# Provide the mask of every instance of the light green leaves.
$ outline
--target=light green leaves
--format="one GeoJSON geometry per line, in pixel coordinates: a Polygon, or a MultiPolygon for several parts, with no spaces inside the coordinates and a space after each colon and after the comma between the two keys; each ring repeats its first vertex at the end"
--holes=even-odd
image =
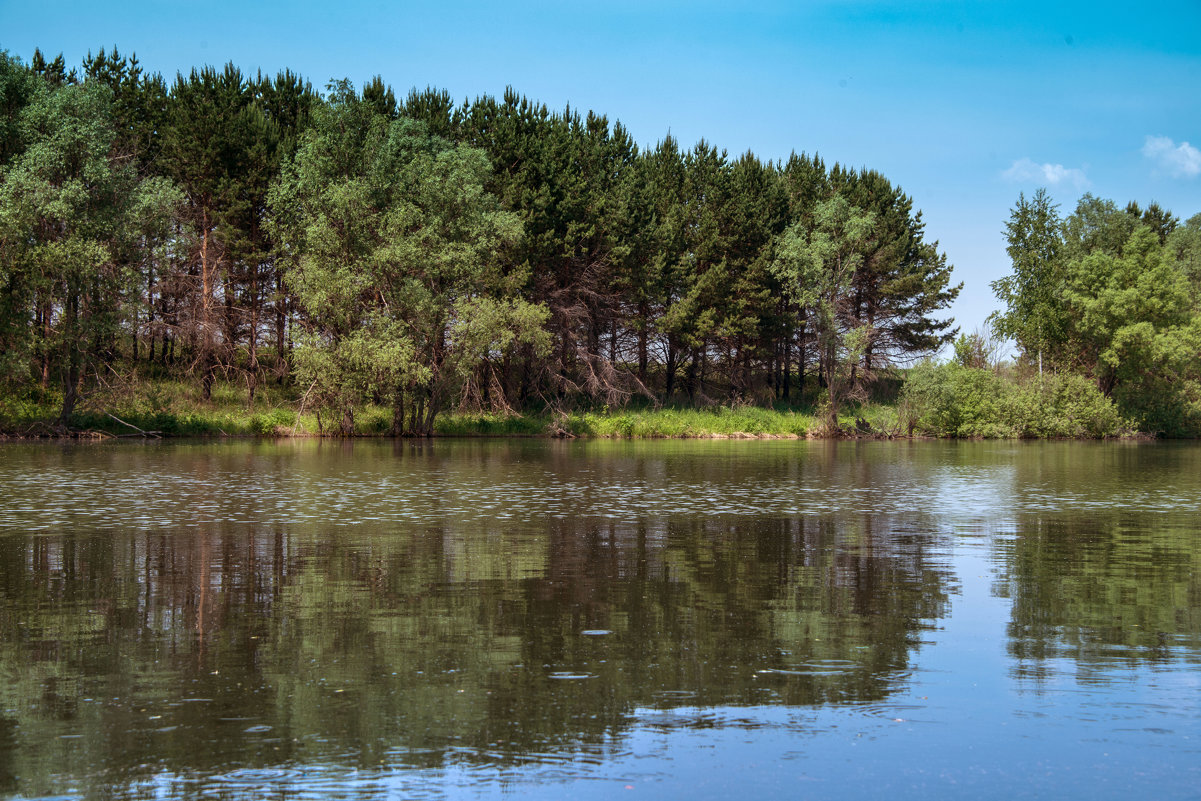
{"type": "Polygon", "coordinates": [[[992,323],[1000,335],[1014,338],[1021,348],[1031,354],[1042,354],[1063,340],[1065,324],[1062,300],[1064,265],[1061,256],[1063,241],[1057,207],[1044,189],[1040,189],[1029,201],[1021,194],[1006,226],[1007,251],[1012,262],[1012,273],[992,283],[992,290],[1007,309],[992,316],[992,323]]]}
{"type": "Polygon", "coordinates": [[[9,375],[28,369],[30,357],[41,360],[45,375],[57,374],[64,390],[63,424],[71,413],[82,372],[104,344],[118,333],[135,274],[131,264],[134,242],[150,240],[166,223],[179,196],[165,180],[140,182],[132,166],[114,157],[112,150],[115,133],[111,115],[111,89],[97,82],[58,86],[38,85],[17,120],[25,148],[0,170],[0,261],[10,302],[3,309],[4,370],[9,375]]]}
{"type": "Polygon", "coordinates": [[[485,153],[432,136],[423,123],[403,118],[391,122],[344,90],[317,116],[292,165],[272,189],[270,200],[276,232],[292,262],[286,277],[307,315],[310,330],[296,356],[301,379],[323,388],[325,403],[346,411],[372,397],[391,398],[401,418],[408,402],[418,406],[412,433],[429,433],[435,415],[453,396],[456,388],[481,362],[519,341],[545,350],[545,309],[504,294],[506,278],[496,263],[496,254],[520,235],[520,223],[484,189],[491,170],[485,153]]]}
{"type": "Polygon", "coordinates": [[[828,398],[828,424],[836,426],[839,405],[854,388],[853,371],[865,352],[870,348],[876,333],[870,324],[858,319],[853,299],[856,273],[864,264],[864,255],[876,228],[876,215],[852,205],[843,195],[836,195],[815,205],[812,226],[799,221],[788,228],[777,242],[777,256],[770,268],[793,301],[809,311],[816,328],[816,338],[822,354],[822,371],[828,398]]]}

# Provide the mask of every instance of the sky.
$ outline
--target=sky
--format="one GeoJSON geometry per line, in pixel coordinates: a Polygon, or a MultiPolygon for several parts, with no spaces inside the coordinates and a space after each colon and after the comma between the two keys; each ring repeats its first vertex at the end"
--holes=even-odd
{"type": "Polygon", "coordinates": [[[735,157],[749,150],[765,160],[786,159],[792,151],[821,155],[826,162],[878,170],[908,193],[965,288],[950,313],[965,332],[975,331],[998,306],[989,284],[1010,271],[1002,228],[1019,195],[1045,187],[1068,214],[1085,191],[1120,203],[1156,201],[1183,220],[1201,212],[1201,0],[1165,0],[1146,6],[1125,2],[883,2],[872,0],[833,2],[659,2],[655,0],[480,2],[475,0],[292,2],[142,0],[38,3],[0,0],[0,48],[28,62],[35,47],[75,65],[102,48],[136,54],[144,68],[169,78],[198,66],[234,63],[245,72],[294,70],[322,89],[331,79],[348,78],[358,86],[379,74],[403,96],[412,87],[446,89],[456,100],[502,94],[507,86],[558,111],[569,105],[620,120],[642,146],[652,146],[669,132],[686,147],[703,138],[735,157]]]}

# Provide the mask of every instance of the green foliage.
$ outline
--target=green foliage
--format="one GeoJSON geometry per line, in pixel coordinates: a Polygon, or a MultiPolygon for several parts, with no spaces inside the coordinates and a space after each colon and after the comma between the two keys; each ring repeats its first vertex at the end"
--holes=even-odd
{"type": "Polygon", "coordinates": [[[854,317],[851,300],[856,274],[864,265],[864,254],[876,225],[876,215],[851,205],[841,194],[815,205],[813,227],[797,223],[790,227],[780,239],[772,269],[787,293],[797,304],[810,310],[817,346],[822,356],[822,367],[828,399],[827,426],[832,432],[836,430],[840,403],[849,398],[854,387],[853,371],[871,347],[876,331],[871,325],[854,317]]]}
{"type": "Polygon", "coordinates": [[[1009,417],[1019,436],[1041,438],[1097,438],[1120,435],[1129,430],[1129,425],[1122,417],[1116,405],[1102,394],[1090,380],[1076,373],[1047,374],[1040,379],[1031,379],[1015,387],[1008,395],[1009,417]]]}
{"type": "Polygon", "coordinates": [[[1106,225],[1093,228],[1118,232],[1109,237],[1109,244],[1080,248],[1080,255],[1069,263],[1065,303],[1071,325],[1069,338],[1077,369],[1094,379],[1141,431],[1172,436],[1195,436],[1201,433],[1201,418],[1196,400],[1201,394],[1201,367],[1196,358],[1201,349],[1201,310],[1190,274],[1190,227],[1179,228],[1179,235],[1166,233],[1176,225],[1160,213],[1149,218],[1156,228],[1143,223],[1143,216],[1108,208],[1106,225]]]}
{"type": "Polygon", "coordinates": [[[1002,437],[1017,436],[1017,432],[1007,423],[1004,399],[1006,385],[999,375],[992,371],[961,366],[957,363],[937,364],[927,361],[910,370],[903,390],[902,403],[908,411],[910,432],[950,437],[1002,437]]]}
{"type": "Polygon", "coordinates": [[[1103,396],[1087,378],[1072,374],[1046,374],[1018,383],[992,370],[964,366],[956,362],[940,364],[925,361],[909,372],[902,398],[902,407],[907,410],[911,432],[946,437],[983,438],[1043,438],[1074,437],[1095,438],[1120,435],[1128,428],[1112,401],[1103,396]]]}
{"type": "Polygon", "coordinates": [[[298,153],[270,194],[276,234],[291,253],[287,280],[307,314],[308,330],[297,342],[296,363],[300,382],[310,386],[318,403],[338,410],[353,425],[352,409],[372,396],[395,399],[395,431],[431,434],[436,414],[448,404],[463,381],[487,358],[518,343],[545,350],[544,311],[511,294],[510,278],[499,271],[490,256],[519,236],[519,220],[501,209],[485,188],[490,169],[483,152],[434,137],[421,122],[405,119],[390,121],[344,83],[335,84],[330,104],[320,109],[298,153]]]}
{"type": "Polygon", "coordinates": [[[1201,437],[1201,366],[1198,362],[1198,355],[1201,351],[1201,315],[1194,314],[1186,325],[1177,325],[1158,331],[1148,323],[1126,327],[1116,345],[1124,353],[1132,354],[1132,358],[1124,364],[1128,379],[1115,387],[1112,396],[1123,412],[1130,416],[1140,430],[1148,433],[1173,437],[1201,437]]]}
{"type": "Polygon", "coordinates": [[[861,325],[866,324],[871,332],[870,345],[864,354],[863,367],[868,370],[935,351],[952,340],[955,334],[951,320],[939,320],[934,316],[953,302],[963,285],[951,285],[951,268],[936,242],[925,242],[922,213],[914,210],[912,200],[877,171],[865,170],[854,172],[836,166],[831,171],[831,183],[855,205],[872,214],[875,220],[872,236],[863,249],[863,264],[856,270],[849,314],[861,325]]]}
{"type": "Polygon", "coordinates": [[[34,387],[22,392],[0,393],[0,434],[18,434],[28,431],[33,431],[39,422],[53,418],[61,407],[61,393],[51,390],[44,390],[34,387]]]}
{"type": "Polygon", "coordinates": [[[1124,244],[1118,258],[1097,250],[1070,265],[1069,285],[1064,297],[1072,312],[1075,337],[1080,344],[1086,366],[1091,367],[1101,385],[1107,387],[1138,380],[1140,374],[1160,372],[1168,368],[1176,350],[1173,344],[1180,339],[1179,329],[1187,324],[1190,316],[1188,282],[1170,258],[1166,258],[1155,234],[1148,227],[1138,226],[1124,244]]]}
{"type": "Polygon", "coordinates": [[[121,330],[136,274],[129,255],[165,228],[179,195],[163,180],[139,180],[134,166],[115,157],[111,89],[98,81],[66,85],[53,89],[39,85],[20,115],[18,124],[27,147],[0,171],[0,279],[8,294],[2,336],[6,359],[1,366],[11,382],[34,358],[41,360],[43,381],[56,374],[64,390],[59,422],[65,426],[73,411],[84,371],[100,358],[121,330]]]}
{"type": "Polygon", "coordinates": [[[1166,241],[1166,251],[1189,282],[1190,294],[1194,308],[1201,306],[1201,214],[1196,214],[1182,226],[1176,227],[1166,241]]]}
{"type": "Polygon", "coordinates": [[[354,410],[381,403],[393,409],[395,430],[426,435],[437,415],[456,406],[505,412],[679,399],[695,404],[790,401],[814,373],[833,386],[829,420],[874,370],[939,348],[951,323],[935,317],[955,296],[945,258],[923,239],[922,219],[909,198],[876,171],[847,169],[801,154],[775,165],[748,152],[734,159],[709,141],[683,147],[669,136],[644,154],[622,124],[568,107],[557,114],[511,90],[456,106],[444,90],[412,91],[403,105],[381,75],[356,92],[348,82],[333,83],[324,99],[295,73],[249,76],[233,65],[198,67],[166,81],[116,50],[99,50],[75,70],[36,51],[31,66],[0,54],[0,166],[12,191],[0,203],[0,370],[12,391],[57,380],[63,386],[64,422],[80,393],[96,392],[107,374],[153,364],[161,374],[198,380],[204,403],[225,379],[237,374],[250,404],[269,382],[298,382],[305,407],[355,428],[354,410]],[[790,285],[772,266],[786,230],[813,249],[836,231],[826,212],[837,197],[875,221],[870,235],[855,243],[851,259],[825,260],[790,285]],[[45,203],[31,216],[36,190],[16,186],[34,165],[53,171],[59,151],[78,157],[53,179],[62,216],[45,203]],[[68,196],[65,175],[86,162],[95,207],[83,210],[68,196]],[[53,282],[51,271],[76,275],[74,285],[53,282]]]}
{"type": "Polygon", "coordinates": [[[272,436],[284,433],[296,425],[297,419],[296,413],[286,409],[273,409],[268,412],[251,415],[248,426],[253,433],[260,435],[272,436]]]}
{"type": "Polygon", "coordinates": [[[22,111],[37,91],[38,82],[34,73],[5,51],[0,50],[0,168],[4,167],[24,148],[26,132],[22,130],[20,119],[22,111]]]}
{"type": "Polygon", "coordinates": [[[1047,357],[1060,373],[1067,371],[1092,382],[1140,432],[1192,437],[1201,434],[1201,418],[1196,399],[1201,396],[1201,367],[1196,358],[1201,349],[1201,311],[1197,264],[1201,262],[1196,218],[1182,227],[1173,215],[1153,203],[1145,210],[1133,203],[1121,210],[1111,201],[1084,195],[1072,215],[1060,222],[1044,190],[1029,203],[1021,196],[1008,225],[1013,274],[993,284],[1008,309],[996,317],[998,332],[1015,338],[1028,359],[1047,357]]]}
{"type": "Polygon", "coordinates": [[[1068,260],[1081,258],[1093,253],[1103,253],[1115,257],[1121,254],[1129,237],[1140,224],[1139,214],[1119,209],[1113,201],[1099,198],[1087,193],[1078,200],[1074,213],[1061,222],[1062,256],[1068,260]]]}
{"type": "Polygon", "coordinates": [[[961,335],[954,343],[955,362],[964,367],[975,368],[984,368],[988,366],[984,345],[980,337],[976,336],[961,335]]]}
{"type": "Polygon", "coordinates": [[[815,430],[814,416],[789,410],[781,411],[752,406],[705,408],[668,407],[652,410],[629,410],[618,413],[606,410],[599,412],[579,412],[568,415],[560,422],[565,432],[577,436],[628,438],[663,438],[729,436],[805,437],[815,430]]]}
{"type": "Polygon", "coordinates": [[[1025,352],[1041,357],[1063,339],[1066,325],[1062,300],[1064,277],[1061,255],[1063,239],[1058,211],[1045,189],[1040,189],[1028,202],[1022,193],[1006,225],[1007,250],[1014,272],[992,283],[992,288],[997,297],[1005,306],[1005,310],[994,315],[992,322],[1000,336],[1012,337],[1025,352]]]}
{"type": "Polygon", "coordinates": [[[438,417],[435,426],[435,432],[442,436],[532,436],[545,434],[548,428],[548,420],[544,416],[534,415],[520,415],[485,412],[472,413],[468,412],[451,412],[438,417]]]}
{"type": "MultiPolygon", "coordinates": [[[[378,431],[380,408],[390,413],[392,432],[427,435],[447,410],[483,410],[508,420],[606,405],[616,411],[593,427],[613,435],[644,436],[642,402],[701,406],[788,403],[820,393],[823,431],[833,434],[854,426],[895,431],[905,412],[860,422],[854,404],[869,397],[884,369],[933,352],[954,340],[952,321],[938,317],[960,290],[909,197],[876,171],[831,165],[801,153],[775,165],[747,153],[735,158],[707,141],[684,147],[669,136],[644,153],[619,123],[568,107],[558,114],[512,91],[455,105],[444,90],[412,91],[404,104],[380,75],[357,92],[347,81],[332,83],[325,99],[292,72],[252,77],[233,66],[199,68],[168,83],[144,72],[135,57],[101,49],[77,71],[36,51],[29,67],[0,52],[0,384],[11,397],[59,397],[59,424],[68,425],[82,396],[99,392],[109,375],[151,365],[164,377],[199,376],[202,404],[234,375],[252,407],[257,394],[294,386],[298,429],[378,431]]],[[[1042,189],[1029,199],[1020,195],[1005,228],[1013,272],[992,285],[1005,308],[995,316],[996,333],[1016,340],[1025,365],[1046,360],[1050,377],[1034,396],[1026,383],[1005,380],[1009,415],[990,407],[993,378],[924,376],[904,403],[930,406],[929,430],[964,435],[1052,436],[1114,429],[1095,397],[1067,386],[1069,372],[1092,384],[1140,431],[1177,436],[1201,435],[1201,214],[1183,223],[1166,209],[1083,196],[1066,218],[1042,189]]],[[[997,367],[995,341],[975,333],[955,343],[955,360],[963,368],[997,367]]],[[[234,427],[269,433],[279,422],[264,418],[234,427]]],[[[481,417],[467,429],[510,425],[481,417]]]]}

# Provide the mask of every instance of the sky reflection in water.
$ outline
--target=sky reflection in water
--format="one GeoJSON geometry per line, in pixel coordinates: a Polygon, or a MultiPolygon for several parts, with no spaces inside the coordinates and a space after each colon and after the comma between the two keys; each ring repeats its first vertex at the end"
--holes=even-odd
{"type": "Polygon", "coordinates": [[[509,442],[193,443],[1,447],[0,460],[0,795],[255,798],[268,789],[287,798],[536,797],[634,795],[658,797],[999,797],[1194,797],[1201,782],[1201,528],[1201,449],[1191,445],[1085,443],[509,442]]]}

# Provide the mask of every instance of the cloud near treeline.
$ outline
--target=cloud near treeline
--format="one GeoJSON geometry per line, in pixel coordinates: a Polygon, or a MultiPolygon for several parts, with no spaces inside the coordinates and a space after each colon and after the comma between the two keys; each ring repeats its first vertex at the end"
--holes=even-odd
{"type": "Polygon", "coordinates": [[[1035,181],[1048,186],[1072,186],[1078,189],[1088,188],[1090,183],[1083,169],[1066,167],[1062,164],[1038,163],[1027,157],[1015,161],[1009,169],[1002,171],[1002,177],[1010,181],[1021,183],[1035,181]]]}
{"type": "Polygon", "coordinates": [[[1158,169],[1168,173],[1173,177],[1193,178],[1201,174],[1201,151],[1186,141],[1178,145],[1169,137],[1148,135],[1142,149],[1143,155],[1154,163],[1158,169]]]}

